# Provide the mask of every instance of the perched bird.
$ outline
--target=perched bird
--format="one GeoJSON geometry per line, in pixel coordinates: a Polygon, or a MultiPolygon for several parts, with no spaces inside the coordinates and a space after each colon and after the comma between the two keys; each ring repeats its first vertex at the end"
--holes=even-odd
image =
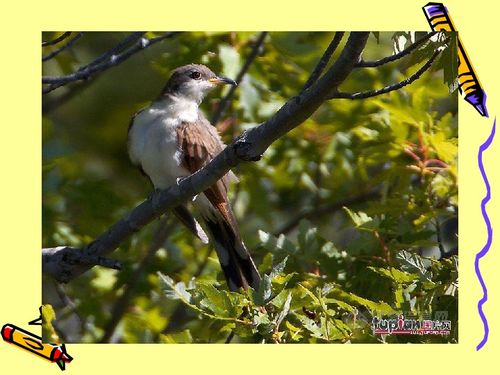
{"type": "MultiPolygon", "coordinates": [[[[218,85],[227,84],[237,85],[232,79],[216,76],[206,65],[190,64],[175,69],[160,95],[150,106],[139,111],[132,118],[128,135],[128,150],[131,161],[139,167],[150,179],[156,189],[164,189],[177,183],[178,179],[190,175],[207,164],[212,159],[225,148],[215,127],[206,119],[199,106],[207,93],[218,85]]],[[[227,197],[227,193],[230,181],[236,179],[233,173],[229,172],[215,184],[196,197],[193,202],[194,206],[200,213],[215,249],[229,288],[234,291],[240,288],[258,288],[260,277],[253,260],[242,240],[239,229],[227,197]]],[[[199,238],[207,244],[209,238],[185,205],[180,205],[173,210],[177,217],[199,238]]]]}

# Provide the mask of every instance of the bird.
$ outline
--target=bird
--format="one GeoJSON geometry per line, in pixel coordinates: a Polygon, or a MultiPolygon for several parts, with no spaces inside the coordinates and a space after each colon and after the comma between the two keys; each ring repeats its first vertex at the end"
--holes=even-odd
{"type": "MultiPolygon", "coordinates": [[[[208,66],[197,64],[189,64],[174,69],[164,88],[156,99],[147,107],[139,111],[132,117],[128,132],[128,151],[130,159],[151,181],[155,189],[165,189],[197,171],[208,163],[225,148],[216,128],[209,122],[199,107],[206,95],[217,86],[228,84],[237,85],[235,81],[229,78],[216,75],[208,66]]],[[[250,288],[258,289],[261,278],[254,261],[243,241],[227,195],[230,182],[238,180],[230,170],[225,176],[194,198],[193,205],[204,223],[208,235],[186,206],[180,205],[174,208],[173,212],[186,227],[204,243],[212,242],[228,286],[232,292],[250,288]]]]}

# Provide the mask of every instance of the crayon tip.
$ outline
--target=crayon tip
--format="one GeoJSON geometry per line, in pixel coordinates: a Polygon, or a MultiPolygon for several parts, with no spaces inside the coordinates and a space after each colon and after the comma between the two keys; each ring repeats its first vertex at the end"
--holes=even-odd
{"type": "Polygon", "coordinates": [[[56,361],[56,362],[60,369],[64,371],[65,369],[65,362],[63,360],[60,360],[56,361]]]}
{"type": "Polygon", "coordinates": [[[472,105],[473,105],[476,110],[482,115],[480,116],[489,117],[486,105],[486,95],[484,91],[485,90],[480,89],[478,90],[473,92],[466,96],[465,97],[464,99],[472,105]]]}

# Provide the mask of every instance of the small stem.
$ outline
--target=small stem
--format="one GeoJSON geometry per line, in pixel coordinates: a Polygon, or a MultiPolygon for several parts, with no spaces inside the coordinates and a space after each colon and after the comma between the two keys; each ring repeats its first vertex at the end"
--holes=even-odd
{"type": "Polygon", "coordinates": [[[343,38],[344,32],[336,32],[333,39],[330,43],[322,56],[318,62],[315,68],[301,90],[304,91],[310,87],[313,83],[317,81],[324,69],[327,65],[333,54],[343,38]]]}
{"type": "Polygon", "coordinates": [[[392,91],[399,90],[405,86],[410,84],[417,80],[421,75],[431,67],[433,63],[437,56],[441,53],[441,49],[437,49],[425,64],[415,73],[404,80],[377,90],[373,90],[361,92],[353,93],[341,92],[337,91],[332,94],[328,99],[349,99],[353,100],[360,99],[364,99],[377,96],[388,93],[392,91]]]}
{"type": "MultiPolygon", "coordinates": [[[[236,84],[240,84],[244,76],[257,56],[262,45],[267,35],[267,32],[261,32],[258,38],[252,48],[251,52],[247,58],[243,66],[239,72],[235,80],[236,84]]],[[[232,85],[225,97],[221,101],[217,110],[214,114],[211,119],[211,123],[215,126],[222,116],[232,100],[237,86],[232,85]]]]}
{"type": "Polygon", "coordinates": [[[426,35],[412,44],[402,51],[396,54],[378,60],[372,61],[361,61],[355,65],[357,67],[377,67],[387,63],[395,61],[409,54],[419,46],[426,41],[436,34],[438,32],[431,32],[426,35]]]}

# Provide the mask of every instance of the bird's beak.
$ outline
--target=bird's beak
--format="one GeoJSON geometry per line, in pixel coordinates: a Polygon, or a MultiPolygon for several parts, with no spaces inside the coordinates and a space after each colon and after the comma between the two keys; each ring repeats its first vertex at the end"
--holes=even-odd
{"type": "Polygon", "coordinates": [[[210,78],[209,81],[210,82],[215,85],[231,84],[232,85],[237,86],[237,83],[232,79],[225,77],[213,77],[215,78],[210,78]]]}

